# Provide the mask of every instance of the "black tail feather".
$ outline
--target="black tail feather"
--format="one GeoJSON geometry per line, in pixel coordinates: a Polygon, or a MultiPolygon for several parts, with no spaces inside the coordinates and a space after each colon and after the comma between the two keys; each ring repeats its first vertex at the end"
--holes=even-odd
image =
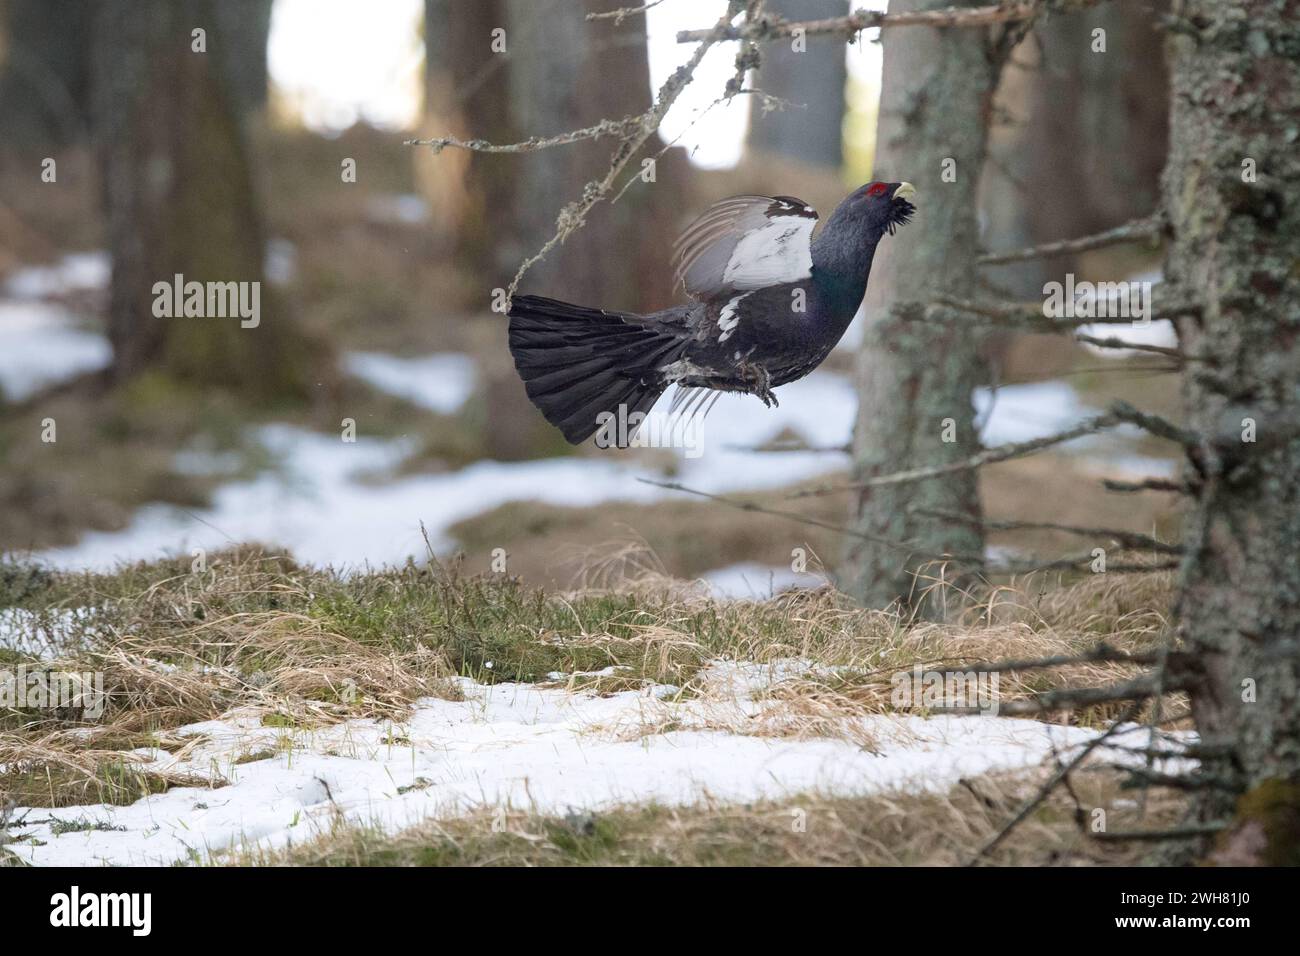
{"type": "Polygon", "coordinates": [[[656,378],[656,370],[678,357],[686,342],[680,334],[646,321],[643,317],[578,306],[538,296],[517,296],[511,301],[508,344],[529,397],[549,422],[559,428],[570,443],[579,444],[599,429],[601,412],[617,413],[622,405],[628,414],[648,412],[667,386],[656,378]]]}

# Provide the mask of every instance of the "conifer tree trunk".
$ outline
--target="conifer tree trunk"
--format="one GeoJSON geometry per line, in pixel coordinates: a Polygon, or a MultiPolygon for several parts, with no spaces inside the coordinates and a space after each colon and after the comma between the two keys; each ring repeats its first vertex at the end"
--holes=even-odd
{"type": "Polygon", "coordinates": [[[108,220],[108,243],[113,256],[108,329],[114,352],[113,377],[120,384],[153,369],[192,386],[225,388],[265,398],[300,397],[307,391],[314,355],[294,330],[285,307],[263,283],[264,236],[247,147],[225,72],[227,34],[211,0],[105,0],[97,12],[93,71],[95,127],[108,220]],[[157,283],[172,282],[178,273],[188,282],[258,283],[260,307],[256,327],[246,327],[238,317],[157,316],[157,283]],[[201,41],[194,38],[196,28],[205,31],[201,41]]]}
{"type": "MultiPolygon", "coordinates": [[[[941,292],[969,298],[975,282],[977,240],[976,191],[985,156],[989,109],[996,78],[983,30],[900,27],[883,30],[884,63],[874,180],[914,182],[918,190],[916,220],[880,243],[865,303],[867,323],[857,371],[859,407],[853,445],[855,479],[964,458],[979,450],[971,394],[982,379],[977,334],[963,321],[916,321],[921,306],[941,292]]],[[[861,533],[906,544],[891,547],[876,540],[855,540],[848,553],[841,586],[868,606],[916,603],[926,583],[914,577],[923,566],[938,577],[943,553],[982,554],[984,536],[977,526],[923,513],[921,509],[937,509],[978,518],[981,512],[974,473],[959,472],[921,483],[863,490],[856,495],[852,525],[861,533]]],[[[950,6],[949,0],[892,0],[890,13],[950,6]]],[[[923,612],[939,618],[945,610],[938,593],[920,605],[923,612]]],[[[956,567],[944,567],[945,580],[961,579],[956,567]]]]}
{"type": "Polygon", "coordinates": [[[1178,610],[1182,640],[1205,670],[1204,684],[1191,694],[1196,726],[1206,745],[1225,748],[1225,756],[1206,763],[1205,773],[1234,781],[1234,790],[1198,790],[1199,814],[1207,820],[1237,815],[1237,825],[1219,841],[1224,862],[1300,863],[1300,439],[1300,83],[1300,39],[1293,4],[1279,0],[1185,0],[1173,44],[1171,147],[1163,195],[1173,231],[1166,280],[1187,289],[1203,308],[1199,317],[1180,322],[1182,347],[1207,361],[1193,364],[1184,380],[1188,425],[1203,438],[1190,454],[1194,495],[1184,534],[1187,551],[1178,610]]]}

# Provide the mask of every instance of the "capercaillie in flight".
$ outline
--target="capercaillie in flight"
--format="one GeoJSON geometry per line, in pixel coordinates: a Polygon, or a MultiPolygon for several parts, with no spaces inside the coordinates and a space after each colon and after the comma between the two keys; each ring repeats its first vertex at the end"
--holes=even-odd
{"type": "Polygon", "coordinates": [[[603,413],[646,414],[670,385],[680,386],[672,411],[699,410],[704,397],[729,392],[754,394],[770,406],[776,402],[773,389],[807,375],[827,357],[851,322],[865,294],[875,250],[882,236],[911,220],[915,190],[909,182],[873,182],[856,190],[839,204],[815,238],[812,233],[819,216],[812,207],[793,197],[737,196],[715,203],[684,232],[675,245],[675,272],[692,302],[646,315],[579,306],[539,296],[516,296],[509,310],[509,346],[530,400],[575,445],[596,432],[603,413]]]}

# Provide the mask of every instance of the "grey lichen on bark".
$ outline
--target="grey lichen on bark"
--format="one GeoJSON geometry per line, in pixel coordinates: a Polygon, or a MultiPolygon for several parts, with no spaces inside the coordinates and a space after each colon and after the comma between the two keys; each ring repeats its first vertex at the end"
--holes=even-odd
{"type": "MultiPolygon", "coordinates": [[[[1172,42],[1171,151],[1163,188],[1172,237],[1165,280],[1186,287],[1202,301],[1200,316],[1180,322],[1182,347],[1211,360],[1185,377],[1187,425],[1203,436],[1187,467],[1195,492],[1185,529],[1187,552],[1177,610],[1182,638],[1204,666],[1204,682],[1191,693],[1197,728],[1206,741],[1228,747],[1217,773],[1234,775],[1247,795],[1285,780],[1293,795],[1300,776],[1300,449],[1300,200],[1300,35],[1293,2],[1286,0],[1185,0],[1172,42]]],[[[1232,817],[1237,808],[1231,792],[1207,790],[1198,797],[1202,818],[1232,817]]],[[[1295,847],[1275,847],[1262,829],[1260,858],[1295,858],[1295,847]]],[[[1220,842],[1240,851],[1244,821],[1220,842]]],[[[1300,804],[1293,796],[1287,812],[1294,823],[1300,804]]]]}
{"type": "MultiPolygon", "coordinates": [[[[853,477],[859,480],[894,471],[966,458],[979,448],[971,393],[983,378],[977,329],[958,315],[916,320],[918,311],[938,294],[964,295],[974,290],[977,247],[976,191],[985,156],[989,109],[998,71],[988,51],[985,30],[902,27],[882,32],[884,68],[874,179],[912,181],[918,188],[917,221],[882,241],[873,269],[865,307],[867,322],[857,368],[859,407],[854,437],[853,477]]],[[[896,548],[857,538],[848,551],[840,583],[866,605],[883,606],[901,600],[936,618],[944,615],[943,588],[923,600],[916,572],[927,565],[937,575],[944,553],[980,554],[984,537],[977,522],[954,522],[925,512],[958,512],[978,519],[980,510],[975,473],[966,470],[909,486],[863,489],[853,504],[853,524],[857,530],[907,544],[896,548]]],[[[951,6],[948,0],[893,0],[890,13],[951,6]]],[[[957,582],[977,568],[943,566],[944,579],[957,582]]]]}

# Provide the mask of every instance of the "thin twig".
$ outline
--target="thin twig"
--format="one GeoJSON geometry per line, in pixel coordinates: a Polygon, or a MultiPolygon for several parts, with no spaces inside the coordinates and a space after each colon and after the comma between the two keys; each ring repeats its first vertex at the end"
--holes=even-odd
{"type": "Polygon", "coordinates": [[[1055,241],[1013,251],[997,253],[987,253],[978,257],[977,262],[982,265],[995,265],[1018,262],[1092,250],[1110,245],[1149,239],[1160,234],[1163,227],[1163,216],[1157,215],[1131,221],[1105,231],[1080,238],[1055,241]]]}
{"type": "Polygon", "coordinates": [[[603,120],[592,126],[569,131],[549,137],[533,137],[520,142],[505,144],[494,144],[482,139],[461,140],[455,137],[438,137],[424,140],[414,139],[405,141],[405,145],[430,147],[436,154],[446,148],[457,148],[480,153],[524,153],[613,136],[629,136],[639,130],[644,120],[644,114],[614,120],[603,120]]]}
{"type": "MultiPolygon", "coordinates": [[[[915,556],[983,567],[987,566],[988,573],[1004,575],[1037,573],[1048,570],[1077,568],[1094,560],[1094,556],[1090,553],[1045,560],[1029,560],[988,565],[985,555],[962,552],[936,552],[915,541],[900,541],[820,520],[800,513],[769,508],[753,502],[743,501],[689,487],[675,482],[664,482],[642,477],[636,480],[667,490],[678,491],[707,499],[726,506],[753,513],[772,516],[909,552],[908,558],[915,556]]],[[[1107,565],[1107,573],[1146,573],[1177,567],[1178,561],[1135,564],[1113,563],[1107,565]]]]}
{"type": "Polygon", "coordinates": [[[1114,413],[1106,413],[1056,434],[1021,442],[1009,443],[985,449],[974,455],[956,462],[906,470],[868,478],[848,484],[827,485],[804,490],[786,495],[789,500],[885,486],[911,483],[979,468],[986,465],[1021,457],[1101,431],[1119,424],[1121,420],[1114,413]]]}
{"type": "Polygon", "coordinates": [[[1116,721],[1104,732],[1085,745],[1075,757],[1058,769],[1030,800],[1026,801],[1012,819],[981,847],[968,862],[967,866],[973,866],[994,849],[1051,794],[1055,787],[1088,757],[1101,744],[1118,731],[1122,723],[1130,719],[1137,713],[1140,703],[1133,703],[1127,711],[1124,717],[1116,721]]]}
{"type": "Polygon", "coordinates": [[[1170,357],[1182,362],[1199,360],[1188,356],[1178,348],[1174,348],[1150,344],[1129,342],[1114,336],[1100,338],[1076,332],[1075,337],[1076,341],[1103,348],[1118,349],[1153,353],[1170,357]]]}
{"type": "MultiPolygon", "coordinates": [[[[1050,4],[1042,0],[1022,0],[1018,2],[995,4],[979,7],[951,7],[934,10],[893,13],[859,10],[847,16],[807,21],[788,21],[775,17],[764,17],[729,29],[721,39],[765,42],[797,35],[837,34],[853,35],[867,29],[905,26],[956,27],[981,27],[1018,20],[1032,19],[1046,6],[1062,9],[1082,9],[1096,4],[1101,0],[1059,0],[1050,4]]],[[[703,40],[709,35],[709,30],[688,30],[677,33],[677,43],[688,43],[703,40]]]]}
{"type": "Polygon", "coordinates": [[[1178,302],[1167,296],[1169,301],[1159,303],[1153,310],[1154,314],[1143,318],[1131,315],[1053,316],[1045,314],[1043,302],[986,302],[940,294],[931,307],[907,313],[907,317],[925,321],[944,320],[943,311],[935,306],[944,307],[978,317],[983,320],[983,324],[1041,332],[1059,332],[1072,331],[1081,325],[1104,324],[1120,325],[1137,323],[1140,319],[1144,324],[1197,313],[1201,307],[1191,302],[1178,302]]]}
{"type": "Polygon", "coordinates": [[[642,14],[664,2],[664,0],[649,0],[651,1],[636,7],[625,7],[614,10],[601,12],[591,12],[586,15],[586,20],[591,21],[605,19],[613,19],[616,25],[620,24],[629,16],[642,14]]]}
{"type": "Polygon", "coordinates": [[[1184,482],[1160,478],[1145,478],[1138,481],[1125,481],[1114,479],[1103,479],[1103,485],[1106,490],[1117,492],[1157,491],[1190,494],[1193,489],[1184,482]]]}
{"type": "Polygon", "coordinates": [[[1142,841],[1148,842],[1200,838],[1216,835],[1228,827],[1226,821],[1201,825],[1192,825],[1164,830],[1100,832],[1090,834],[1091,838],[1103,842],[1142,841]]]}
{"type": "Polygon", "coordinates": [[[1083,527],[1056,523],[1015,520],[983,520],[964,513],[940,509],[918,508],[918,512],[928,514],[971,525],[981,526],[985,531],[1041,530],[1058,531],[1079,536],[1097,538],[1110,538],[1127,548],[1152,550],[1160,553],[1176,555],[1184,553],[1184,549],[1179,545],[1162,541],[1149,535],[1120,529],[1097,527],[1083,527]]]}
{"type": "Polygon", "coordinates": [[[920,551],[911,543],[898,541],[881,536],[837,525],[794,512],[768,508],[753,502],[743,501],[691,488],[675,482],[664,482],[642,477],[638,481],[667,490],[677,491],[697,496],[740,510],[777,517],[887,546],[932,558],[953,560],[982,564],[984,560],[982,555],[951,553],[940,553],[920,551]]]}

